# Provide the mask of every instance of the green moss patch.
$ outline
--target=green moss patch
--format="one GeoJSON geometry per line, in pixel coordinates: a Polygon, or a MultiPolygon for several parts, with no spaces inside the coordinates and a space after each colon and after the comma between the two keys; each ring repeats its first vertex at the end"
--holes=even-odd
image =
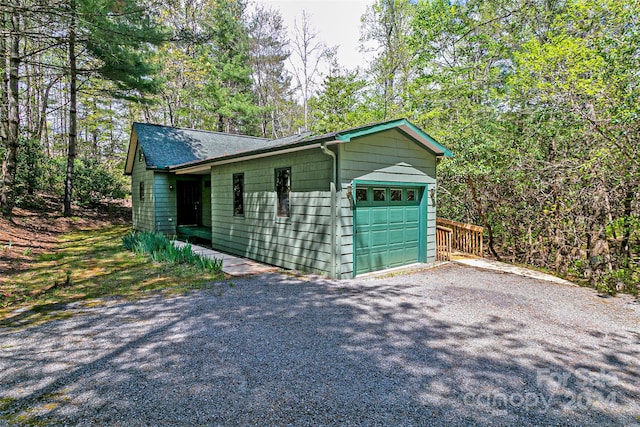
{"type": "Polygon", "coordinates": [[[0,281],[0,326],[21,325],[72,315],[64,307],[67,303],[83,300],[110,297],[139,298],[152,291],[181,292],[202,287],[206,283],[224,278],[220,270],[186,263],[171,263],[164,260],[153,261],[153,254],[133,253],[123,247],[123,237],[130,235],[129,226],[116,225],[104,228],[78,231],[63,235],[56,249],[40,255],[31,260],[28,270],[9,275],[0,281]]]}

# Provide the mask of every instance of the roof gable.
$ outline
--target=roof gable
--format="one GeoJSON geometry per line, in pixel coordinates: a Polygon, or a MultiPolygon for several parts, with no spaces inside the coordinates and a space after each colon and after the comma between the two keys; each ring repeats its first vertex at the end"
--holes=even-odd
{"type": "Polygon", "coordinates": [[[452,157],[453,153],[439,143],[424,131],[414,125],[406,119],[397,119],[356,128],[336,133],[335,138],[343,142],[348,142],[355,138],[361,137],[392,129],[398,129],[415,141],[427,148],[438,156],[452,157]]]}

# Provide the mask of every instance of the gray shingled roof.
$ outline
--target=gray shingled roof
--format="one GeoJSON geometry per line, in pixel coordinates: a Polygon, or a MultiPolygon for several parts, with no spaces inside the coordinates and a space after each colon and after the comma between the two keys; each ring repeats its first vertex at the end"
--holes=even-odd
{"type": "MultiPolygon", "coordinates": [[[[166,169],[178,169],[206,163],[218,159],[238,158],[253,154],[275,151],[295,146],[302,146],[329,141],[347,142],[354,138],[395,128],[400,129],[437,155],[452,156],[453,154],[423,131],[405,119],[396,119],[372,124],[342,131],[313,136],[310,132],[277,139],[268,139],[241,135],[190,129],[184,129],[152,124],[133,123],[138,143],[144,153],[147,168],[166,169]]],[[[133,163],[130,151],[124,173],[130,174],[133,163]]],[[[386,171],[376,171],[383,174],[386,171]]]]}
{"type": "Polygon", "coordinates": [[[144,153],[147,167],[162,169],[206,159],[210,159],[294,143],[305,139],[310,134],[298,135],[272,140],[255,137],[199,130],[177,128],[152,124],[134,123],[134,127],[139,145],[144,153]]]}

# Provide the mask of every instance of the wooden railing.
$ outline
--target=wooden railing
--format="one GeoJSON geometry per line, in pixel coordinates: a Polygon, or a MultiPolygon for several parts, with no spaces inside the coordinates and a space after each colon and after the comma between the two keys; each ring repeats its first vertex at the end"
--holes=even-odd
{"type": "Polygon", "coordinates": [[[436,228],[436,259],[439,261],[451,261],[452,244],[452,240],[453,230],[449,228],[437,225],[436,228]]]}
{"type": "Polygon", "coordinates": [[[436,218],[436,234],[437,260],[449,260],[451,251],[461,252],[481,257],[483,256],[483,227],[462,223],[441,218],[436,218]],[[440,255],[441,248],[443,252],[449,248],[449,254],[440,255]]]}

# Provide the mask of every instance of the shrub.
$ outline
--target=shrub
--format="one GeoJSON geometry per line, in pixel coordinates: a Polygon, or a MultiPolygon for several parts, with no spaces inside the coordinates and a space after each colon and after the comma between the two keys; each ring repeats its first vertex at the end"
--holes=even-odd
{"type": "Polygon", "coordinates": [[[98,203],[104,199],[113,198],[117,199],[123,198],[126,194],[123,184],[114,173],[108,170],[95,159],[83,159],[75,162],[74,185],[75,199],[82,205],[93,205],[98,203]]]}
{"type": "Polygon", "coordinates": [[[637,296],[638,294],[638,277],[632,269],[619,268],[606,273],[596,287],[601,291],[614,296],[617,292],[625,292],[637,296]]]}
{"type": "Polygon", "coordinates": [[[16,202],[20,206],[23,197],[33,195],[36,191],[41,190],[46,186],[45,170],[43,165],[46,163],[46,157],[41,145],[38,140],[21,138],[19,141],[19,148],[17,154],[17,161],[15,181],[15,191],[18,196],[16,202]]]}
{"type": "Polygon", "coordinates": [[[193,265],[196,269],[218,272],[222,272],[222,260],[215,258],[213,259],[196,254],[193,252],[191,244],[188,244],[183,247],[177,247],[164,235],[159,233],[141,232],[131,231],[130,233],[122,237],[122,243],[124,248],[136,253],[150,255],[151,259],[156,262],[162,262],[174,264],[184,264],[193,265]]]}
{"type": "MultiPolygon", "coordinates": [[[[74,164],[73,195],[74,202],[82,206],[94,206],[107,199],[118,199],[126,196],[126,183],[120,170],[110,170],[107,164],[101,163],[96,159],[89,158],[85,159],[76,159],[74,164]]],[[[60,197],[64,195],[67,161],[66,157],[59,156],[49,160],[45,166],[48,183],[48,190],[60,197]]]]}

